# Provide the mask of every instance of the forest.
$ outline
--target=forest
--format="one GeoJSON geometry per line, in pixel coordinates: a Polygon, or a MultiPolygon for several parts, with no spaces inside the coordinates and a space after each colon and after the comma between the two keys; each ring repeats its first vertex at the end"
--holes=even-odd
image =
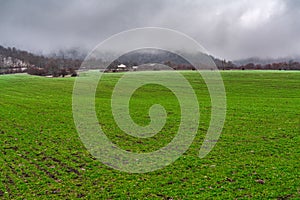
{"type": "MultiPolygon", "coordinates": [[[[84,55],[75,50],[71,50],[68,52],[59,51],[59,54],[49,55],[47,56],[34,54],[27,51],[21,50],[14,48],[0,46],[0,74],[25,73],[33,75],[58,77],[72,76],[77,76],[77,71],[80,67],[83,61],[84,56],[77,56],[80,55],[84,55]]],[[[122,56],[110,63],[108,63],[100,59],[86,61],[85,64],[90,64],[89,68],[99,69],[104,66],[108,66],[106,72],[116,72],[117,65],[125,64],[128,69],[132,69],[133,66],[146,64],[150,61],[154,63],[163,64],[168,66],[175,70],[195,70],[195,68],[183,58],[175,54],[161,50],[157,50],[156,53],[144,51],[140,52],[132,52],[122,56]]],[[[237,64],[231,61],[223,60],[210,56],[215,63],[219,70],[300,70],[300,63],[296,61],[290,60],[278,62],[273,62],[262,64],[257,63],[237,64]]]]}

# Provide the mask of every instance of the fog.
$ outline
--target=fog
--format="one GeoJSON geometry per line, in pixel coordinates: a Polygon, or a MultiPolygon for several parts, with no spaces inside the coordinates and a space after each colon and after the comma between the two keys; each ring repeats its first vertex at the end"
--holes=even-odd
{"type": "Polygon", "coordinates": [[[98,0],[73,0],[59,1],[49,0],[45,1],[35,0],[12,0],[8,1],[2,0],[0,10],[0,45],[8,46],[46,54],[60,49],[79,48],[85,51],[89,51],[102,41],[114,34],[133,28],[154,26],[173,29],[185,33],[196,40],[213,55],[221,58],[232,59],[238,59],[256,56],[261,57],[275,57],[296,56],[300,55],[300,2],[291,0],[254,0],[250,1],[242,0],[213,0],[209,1],[173,0],[114,0],[110,1],[98,0]]]}

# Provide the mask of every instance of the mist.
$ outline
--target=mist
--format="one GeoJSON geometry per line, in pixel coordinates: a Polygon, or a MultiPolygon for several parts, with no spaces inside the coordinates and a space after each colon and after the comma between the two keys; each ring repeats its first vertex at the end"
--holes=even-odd
{"type": "Polygon", "coordinates": [[[209,1],[173,0],[154,0],[150,1],[142,0],[120,0],[104,1],[92,0],[88,1],[78,0],[55,1],[51,0],[47,1],[31,0],[26,1],[16,0],[1,1],[0,14],[0,45],[15,47],[41,54],[49,54],[62,49],[76,48],[85,52],[92,50],[96,45],[114,34],[130,29],[144,27],[161,27],[173,29],[184,33],[190,36],[200,43],[209,53],[217,57],[234,60],[251,57],[273,58],[284,57],[294,57],[300,55],[300,2],[291,0],[257,0],[249,1],[243,0],[239,1],[231,0],[226,1],[216,0],[209,1]]]}

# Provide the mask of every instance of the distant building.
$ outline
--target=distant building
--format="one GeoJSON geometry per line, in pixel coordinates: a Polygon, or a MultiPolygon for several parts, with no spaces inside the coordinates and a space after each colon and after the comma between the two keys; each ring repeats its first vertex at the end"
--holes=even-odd
{"type": "Polygon", "coordinates": [[[123,64],[121,64],[117,66],[117,71],[128,71],[127,66],[123,64]]]}
{"type": "Polygon", "coordinates": [[[117,66],[117,68],[122,69],[126,68],[127,66],[123,64],[121,64],[117,66]]]}
{"type": "Polygon", "coordinates": [[[135,71],[137,71],[138,67],[139,66],[132,66],[132,70],[135,71]]]}

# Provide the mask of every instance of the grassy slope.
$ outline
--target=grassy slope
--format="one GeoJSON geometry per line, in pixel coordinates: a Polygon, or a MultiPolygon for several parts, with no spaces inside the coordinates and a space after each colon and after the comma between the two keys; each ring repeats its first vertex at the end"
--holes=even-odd
{"type": "MultiPolygon", "coordinates": [[[[226,123],[220,140],[210,154],[202,160],[197,157],[209,120],[209,98],[204,84],[194,72],[183,72],[196,90],[200,100],[201,118],[198,135],[188,151],[173,164],[157,171],[145,174],[128,174],[114,170],[93,159],[85,149],[78,136],[72,118],[72,96],[73,78],[53,79],[23,75],[0,76],[0,148],[1,152],[0,163],[0,197],[9,198],[26,198],[31,199],[35,196],[41,198],[67,198],[86,197],[111,198],[150,198],[175,199],[218,198],[222,199],[239,197],[250,198],[278,198],[283,197],[300,198],[300,174],[299,165],[300,147],[300,73],[294,72],[223,72],[223,76],[227,94],[228,107],[226,123]]],[[[173,137],[177,127],[179,105],[173,95],[164,88],[156,85],[146,86],[138,90],[131,101],[132,112],[137,123],[145,125],[149,122],[147,116],[149,105],[158,102],[165,106],[169,115],[166,127],[152,139],[137,139],[124,134],[116,127],[109,111],[111,89],[121,74],[107,74],[98,89],[96,104],[99,119],[110,139],[124,149],[137,152],[152,151],[167,144],[173,137]]]]}

